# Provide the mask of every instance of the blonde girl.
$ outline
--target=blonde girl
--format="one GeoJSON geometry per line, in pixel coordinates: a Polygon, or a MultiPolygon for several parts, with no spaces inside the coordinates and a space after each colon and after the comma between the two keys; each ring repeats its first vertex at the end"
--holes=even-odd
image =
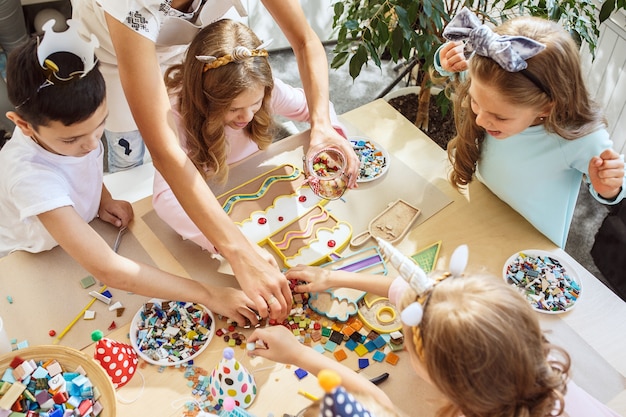
{"type": "MultiPolygon", "coordinates": [[[[171,99],[181,144],[196,167],[207,181],[219,184],[227,179],[229,165],[269,146],[273,142],[275,131],[273,116],[277,114],[296,121],[308,121],[309,113],[304,91],[287,85],[278,79],[274,79],[263,43],[250,28],[239,22],[223,19],[215,22],[200,31],[191,43],[183,63],[169,68],[165,74],[165,80],[171,99]]],[[[186,214],[161,174],[155,174],[153,205],[158,215],[185,239],[191,240],[206,250],[216,252],[214,244],[208,240],[186,214]]],[[[338,132],[344,133],[329,102],[333,124],[338,132]]]]}
{"type": "Polygon", "coordinates": [[[522,296],[500,278],[486,274],[463,274],[467,260],[467,246],[460,247],[452,254],[449,272],[426,275],[417,265],[386,242],[378,239],[381,250],[401,276],[394,278],[348,272],[323,270],[317,267],[299,265],[286,272],[287,278],[304,282],[295,290],[319,292],[329,288],[348,287],[388,296],[401,312],[405,345],[416,373],[437,387],[445,397],[447,403],[437,413],[437,417],[537,417],[560,416],[577,417],[594,416],[617,417],[618,415],[576,385],[569,377],[570,358],[562,348],[550,344],[544,337],[535,312],[522,296]]]}
{"type": "Polygon", "coordinates": [[[465,187],[476,177],[556,244],[564,248],[582,178],[590,184],[589,190],[598,201],[612,205],[624,198],[624,157],[617,154],[605,128],[606,123],[601,110],[591,99],[584,83],[579,58],[578,47],[567,31],[556,23],[544,19],[529,17],[514,18],[491,30],[465,7],[444,30],[444,36],[451,41],[443,46],[438,55],[440,72],[447,75],[467,68],[464,79],[455,89],[454,104],[457,135],[448,145],[448,152],[453,168],[450,179],[457,188],[465,187]],[[465,60],[464,50],[472,50],[471,58],[465,60]]]}

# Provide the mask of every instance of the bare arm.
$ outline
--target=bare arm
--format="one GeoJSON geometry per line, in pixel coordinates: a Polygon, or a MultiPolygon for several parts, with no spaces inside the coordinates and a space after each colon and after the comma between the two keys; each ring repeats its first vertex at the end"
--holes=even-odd
{"type": "Polygon", "coordinates": [[[116,254],[108,245],[78,214],[72,206],[66,206],[43,213],[37,216],[51,235],[67,253],[96,278],[111,287],[147,296],[180,301],[189,301],[203,304],[212,311],[239,320],[249,319],[252,323],[256,322],[255,314],[248,308],[253,307],[251,300],[240,290],[205,285],[193,280],[177,276],[147,265],[129,259],[116,254]]]}
{"type": "Polygon", "coordinates": [[[331,124],[329,110],[329,93],[328,64],[324,47],[316,34],[308,23],[298,0],[261,0],[279,26],[289,42],[294,52],[298,65],[300,75],[305,93],[310,114],[311,133],[308,154],[315,151],[331,145],[341,149],[348,159],[348,172],[350,176],[349,187],[356,187],[356,180],[358,176],[359,161],[350,143],[337,133],[331,124]]]}
{"type": "Polygon", "coordinates": [[[273,326],[255,330],[250,336],[248,341],[263,346],[249,353],[249,355],[260,356],[276,362],[291,364],[301,368],[312,374],[317,375],[322,369],[329,369],[338,373],[342,381],[342,385],[347,391],[360,393],[370,397],[390,408],[394,408],[390,399],[382,390],[365,378],[342,364],[302,344],[283,326],[273,326]]]}
{"type": "Polygon", "coordinates": [[[386,297],[393,279],[387,276],[358,273],[337,270],[337,271],[302,265],[298,265],[286,272],[286,278],[306,282],[295,287],[296,292],[319,292],[331,288],[351,288],[364,291],[386,297]]]}
{"type": "Polygon", "coordinates": [[[215,244],[220,253],[228,260],[241,287],[254,303],[256,309],[262,317],[267,316],[268,306],[266,302],[274,296],[278,302],[272,304],[270,317],[280,319],[287,315],[291,306],[291,295],[288,283],[278,269],[263,259],[223,210],[205,181],[179,145],[175,128],[171,120],[171,108],[157,59],[154,43],[128,28],[107,14],[106,19],[117,57],[121,82],[135,121],[150,152],[155,166],[164,177],[188,215],[208,239],[215,244]]]}

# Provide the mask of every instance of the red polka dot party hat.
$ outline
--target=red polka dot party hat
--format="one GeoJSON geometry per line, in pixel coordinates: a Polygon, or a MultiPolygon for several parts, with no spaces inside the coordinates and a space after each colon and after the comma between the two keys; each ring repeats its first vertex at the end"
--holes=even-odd
{"type": "Polygon", "coordinates": [[[102,367],[109,376],[112,381],[115,388],[120,388],[130,381],[137,368],[138,362],[137,355],[133,348],[127,344],[103,337],[102,331],[97,330],[92,333],[92,340],[96,342],[94,353],[94,358],[102,367]]]}
{"type": "Polygon", "coordinates": [[[236,406],[244,409],[250,406],[256,397],[257,387],[254,378],[241,363],[234,358],[234,350],[228,346],[223,352],[223,357],[214,369],[209,377],[209,389],[214,402],[223,406],[225,398],[232,398],[236,406]]]}

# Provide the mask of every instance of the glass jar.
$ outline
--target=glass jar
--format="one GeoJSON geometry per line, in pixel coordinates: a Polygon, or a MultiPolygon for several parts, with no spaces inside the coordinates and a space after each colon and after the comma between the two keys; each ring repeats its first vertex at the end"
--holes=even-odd
{"type": "Polygon", "coordinates": [[[339,199],[347,189],[348,179],[344,172],[347,162],[345,156],[339,149],[333,148],[325,148],[314,154],[307,161],[305,156],[304,169],[307,177],[306,181],[314,193],[318,197],[330,200],[339,199]]]}

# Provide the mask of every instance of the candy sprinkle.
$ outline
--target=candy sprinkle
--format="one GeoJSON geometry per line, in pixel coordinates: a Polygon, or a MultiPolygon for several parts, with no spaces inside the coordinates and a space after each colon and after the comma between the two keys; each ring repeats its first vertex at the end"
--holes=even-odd
{"type": "Polygon", "coordinates": [[[565,312],[573,307],[581,292],[580,286],[557,259],[549,256],[528,254],[521,251],[514,260],[506,268],[506,282],[516,287],[526,298],[533,308],[542,312],[557,313],[565,312]]]}

